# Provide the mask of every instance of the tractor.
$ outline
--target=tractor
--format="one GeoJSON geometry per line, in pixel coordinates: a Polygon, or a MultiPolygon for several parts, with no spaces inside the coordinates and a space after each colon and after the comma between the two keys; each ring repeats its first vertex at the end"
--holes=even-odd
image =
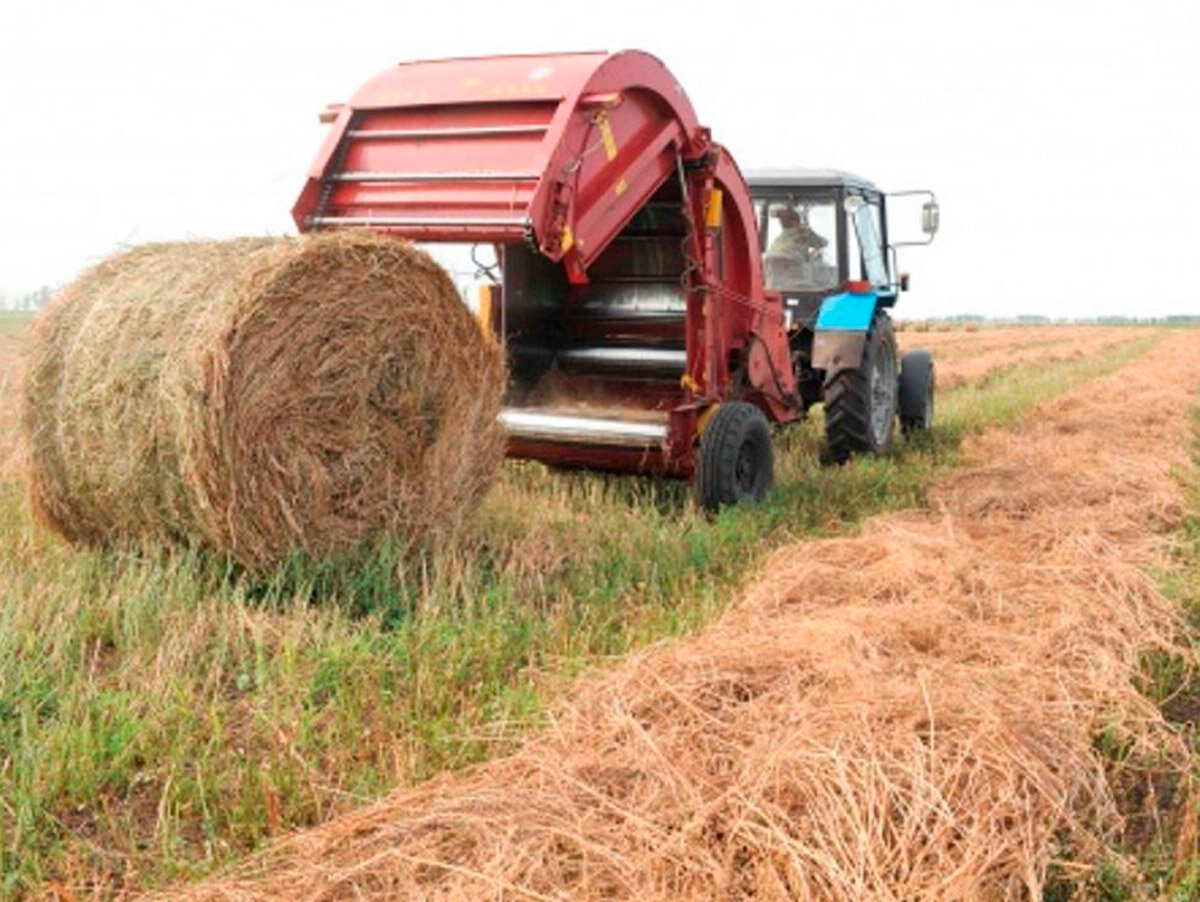
{"type": "Polygon", "coordinates": [[[912,350],[899,359],[889,311],[909,284],[908,274],[898,272],[897,247],[931,243],[939,225],[939,206],[931,191],[905,191],[887,195],[864,178],[831,169],[785,169],[750,172],[747,181],[755,208],[767,288],[781,293],[798,392],[804,408],[823,403],[828,459],[840,463],[859,453],[884,454],[891,449],[897,416],[905,434],[930,428],[934,403],[934,364],[929,350],[912,350]],[[923,196],[922,223],[925,240],[889,242],[887,197],[923,196]]]}

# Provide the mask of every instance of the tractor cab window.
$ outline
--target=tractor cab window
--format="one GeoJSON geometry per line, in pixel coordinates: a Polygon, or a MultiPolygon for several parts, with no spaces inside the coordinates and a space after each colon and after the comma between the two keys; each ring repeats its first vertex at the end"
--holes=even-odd
{"type": "Polygon", "coordinates": [[[834,287],[838,284],[836,210],[833,201],[787,200],[766,201],[766,249],[764,255],[764,272],[768,288],[786,292],[820,291],[834,287]]]}
{"type": "Polygon", "coordinates": [[[847,232],[851,237],[850,259],[851,265],[851,278],[864,278],[877,288],[887,286],[890,282],[886,264],[879,225],[879,207],[855,195],[846,197],[845,206],[849,220],[847,232]]]}

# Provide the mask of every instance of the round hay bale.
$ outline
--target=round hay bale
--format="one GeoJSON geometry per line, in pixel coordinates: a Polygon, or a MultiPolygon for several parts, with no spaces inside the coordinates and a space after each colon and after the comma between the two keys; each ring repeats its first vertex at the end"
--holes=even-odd
{"type": "Polygon", "coordinates": [[[343,552],[384,533],[409,542],[445,533],[473,506],[496,477],[503,454],[503,434],[496,421],[505,380],[501,350],[484,336],[447,275],[431,258],[408,243],[363,231],[290,238],[146,245],[99,264],[71,285],[38,319],[25,391],[24,426],[30,453],[30,503],[41,519],[69,539],[103,545],[179,540],[223,550],[252,570],[268,567],[297,549],[318,556],[343,552]]]}

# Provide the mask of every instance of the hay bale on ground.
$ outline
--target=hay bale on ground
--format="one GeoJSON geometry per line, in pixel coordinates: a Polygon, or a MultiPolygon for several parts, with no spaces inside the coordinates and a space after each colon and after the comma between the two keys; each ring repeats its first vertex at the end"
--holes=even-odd
{"type": "Polygon", "coordinates": [[[504,383],[502,354],[484,338],[446,273],[430,257],[405,242],[363,232],[288,238],[147,245],[103,262],[70,285],[37,322],[26,386],[23,423],[30,451],[30,502],[42,520],[71,540],[108,545],[169,539],[224,549],[249,568],[268,567],[296,549],[319,555],[342,551],[386,532],[408,541],[449,529],[495,479],[504,449],[496,420],[504,383]]]}

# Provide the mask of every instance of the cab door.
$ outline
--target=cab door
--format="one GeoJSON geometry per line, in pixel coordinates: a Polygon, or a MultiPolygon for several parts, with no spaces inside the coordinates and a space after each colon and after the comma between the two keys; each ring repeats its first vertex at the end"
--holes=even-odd
{"type": "Polygon", "coordinates": [[[878,294],[894,295],[894,288],[888,271],[881,230],[882,217],[879,198],[856,193],[848,193],[844,201],[849,249],[848,260],[848,278],[867,281],[878,294]]]}

